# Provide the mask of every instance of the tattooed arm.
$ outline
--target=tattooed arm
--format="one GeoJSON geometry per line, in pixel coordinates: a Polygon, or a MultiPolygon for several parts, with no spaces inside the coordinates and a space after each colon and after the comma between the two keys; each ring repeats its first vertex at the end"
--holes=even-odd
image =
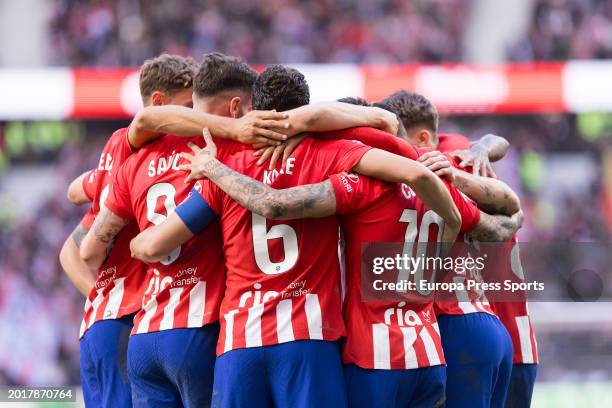
{"type": "Polygon", "coordinates": [[[72,233],[66,240],[61,250],[59,257],[61,266],[69,279],[78,290],[82,294],[87,297],[95,282],[95,277],[80,257],[79,248],[83,239],[89,230],[79,223],[72,233]]]}
{"type": "Polygon", "coordinates": [[[520,211],[520,201],[516,193],[510,187],[500,180],[486,177],[476,176],[463,171],[454,171],[454,183],[457,188],[477,203],[478,207],[486,212],[492,214],[512,215],[520,211]]]}
{"type": "Polygon", "coordinates": [[[501,215],[490,215],[481,211],[480,220],[476,227],[470,234],[475,239],[481,242],[507,242],[518,230],[522,226],[523,218],[523,214],[521,210],[511,216],[501,215]]]}
{"type": "Polygon", "coordinates": [[[486,212],[492,214],[512,215],[520,210],[520,201],[517,195],[511,188],[501,181],[497,179],[474,175],[457,169],[451,164],[446,155],[438,151],[432,151],[421,155],[417,160],[439,176],[447,178],[453,184],[463,193],[476,202],[479,207],[486,212]]]}
{"type": "Polygon", "coordinates": [[[103,206],[100,212],[97,216],[91,228],[86,235],[82,242],[80,249],[80,255],[82,259],[91,271],[96,271],[102,264],[106,258],[111,247],[115,237],[129,221],[118,216],[103,206]]]}

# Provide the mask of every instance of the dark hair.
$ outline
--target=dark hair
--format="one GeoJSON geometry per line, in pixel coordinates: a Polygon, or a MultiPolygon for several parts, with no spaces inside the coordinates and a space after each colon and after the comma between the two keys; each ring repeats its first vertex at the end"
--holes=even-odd
{"type": "Polygon", "coordinates": [[[268,110],[275,109],[279,111],[285,111],[309,104],[310,99],[309,87],[303,74],[298,71],[298,70],[281,65],[272,65],[259,75],[253,87],[252,100],[253,109],[260,110],[268,110]]]}
{"type": "Polygon", "coordinates": [[[199,97],[216,95],[220,92],[230,90],[239,90],[250,94],[254,83],[257,77],[257,73],[247,64],[237,57],[228,56],[218,52],[205,54],[195,76],[194,83],[194,94],[199,97]]]}
{"type": "Polygon", "coordinates": [[[355,105],[366,106],[372,106],[366,99],[359,97],[345,97],[340,99],[336,101],[355,105]]]}
{"type": "Polygon", "coordinates": [[[404,90],[400,90],[392,94],[374,105],[379,107],[387,106],[390,111],[396,113],[406,129],[410,129],[418,125],[424,126],[436,134],[438,127],[438,123],[439,117],[436,109],[432,102],[422,95],[404,90]]]}
{"type": "Polygon", "coordinates": [[[190,57],[183,57],[175,55],[163,54],[155,58],[146,60],[140,68],[139,81],[140,92],[143,99],[151,96],[156,91],[172,94],[178,91],[192,87],[194,77],[195,61],[190,57]]]}

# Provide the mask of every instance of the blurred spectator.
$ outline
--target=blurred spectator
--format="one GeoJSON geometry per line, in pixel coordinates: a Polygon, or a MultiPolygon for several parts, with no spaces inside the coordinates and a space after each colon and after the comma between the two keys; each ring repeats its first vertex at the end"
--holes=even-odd
{"type": "Polygon", "coordinates": [[[526,34],[510,51],[509,56],[510,60],[523,61],[582,59],[603,59],[612,57],[612,0],[537,0],[530,29],[526,34]]]}
{"type": "Polygon", "coordinates": [[[254,64],[317,62],[347,62],[384,63],[426,61],[460,61],[460,41],[467,11],[466,2],[459,0],[417,0],[413,1],[393,0],[320,0],[305,2],[297,0],[214,0],[203,3],[191,0],[177,0],[170,2],[135,1],[54,0],[50,28],[53,64],[83,66],[138,66],[145,58],[164,52],[197,55],[216,50],[239,56],[254,64]]]}

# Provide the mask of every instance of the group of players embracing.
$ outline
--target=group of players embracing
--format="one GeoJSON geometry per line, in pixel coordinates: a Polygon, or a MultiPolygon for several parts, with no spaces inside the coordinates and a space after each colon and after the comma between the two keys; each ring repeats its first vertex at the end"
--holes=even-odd
{"type": "MultiPolygon", "coordinates": [[[[140,71],[140,89],[144,107],[127,127],[114,132],[104,147],[98,167],[82,174],[69,187],[68,198],[75,204],[91,203],[91,208],[65,243],[59,258],[69,278],[87,298],[80,333],[81,381],[87,407],[441,407],[529,407],[537,363],[535,341],[525,302],[490,303],[479,293],[444,302],[362,301],[361,251],[364,244],[375,242],[404,243],[513,242],[523,220],[517,195],[494,175],[489,162],[502,158],[509,145],[504,139],[490,134],[471,144],[463,135],[437,135],[438,115],[433,104],[421,95],[401,90],[372,105],[358,98],[309,105],[309,88],[304,76],[296,69],[276,64],[259,73],[237,58],[211,52],[199,64],[190,58],[166,55],[145,61],[140,71]]],[[[511,265],[510,252],[500,265],[511,265]]]]}

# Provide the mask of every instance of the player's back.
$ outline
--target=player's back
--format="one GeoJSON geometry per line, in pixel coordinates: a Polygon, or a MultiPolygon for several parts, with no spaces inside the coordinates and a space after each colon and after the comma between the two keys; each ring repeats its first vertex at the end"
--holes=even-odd
{"type": "MultiPolygon", "coordinates": [[[[227,288],[221,309],[221,331],[218,355],[233,349],[275,344],[304,339],[335,340],[344,335],[344,325],[342,321],[339,268],[337,256],[338,224],[336,217],[304,220],[272,221],[250,212],[228,197],[214,184],[206,181],[202,194],[211,207],[221,216],[225,254],[228,269],[227,288]]],[[[273,171],[256,165],[257,159],[251,152],[242,152],[235,155],[227,162],[228,166],[276,189],[321,182],[331,175],[354,167],[369,148],[355,141],[323,141],[306,138],[282,167],[278,166],[273,171]]]]}
{"type": "MultiPolygon", "coordinates": [[[[142,300],[142,308],[135,318],[134,333],[142,333],[184,327],[199,327],[218,320],[218,309],[224,285],[224,270],[219,222],[213,222],[207,230],[174,250],[163,261],[149,265],[146,291],[142,300]]],[[[181,152],[190,152],[188,142],[203,146],[202,137],[186,138],[170,135],[166,135],[158,140],[144,147],[128,159],[114,180],[108,204],[109,209],[125,219],[136,219],[140,230],[162,223],[189,194],[194,185],[184,183],[186,174],[178,169],[181,152]]]]}
{"type": "MultiPolygon", "coordinates": [[[[116,238],[113,246],[108,256],[99,269],[94,286],[86,302],[84,317],[80,331],[80,336],[98,320],[119,318],[137,311],[140,307],[141,298],[144,291],[144,277],[147,269],[144,264],[130,256],[129,245],[130,240],[138,233],[138,228],[135,222],[130,222],[116,238]]],[[[92,207],[81,223],[89,228],[98,214],[108,195],[110,184],[114,175],[132,153],[127,136],[128,128],[122,128],[113,133],[103,148],[97,168],[91,171],[83,182],[83,187],[87,194],[92,200],[92,207]]]]}
{"type": "MultiPolygon", "coordinates": [[[[420,297],[415,289],[408,290],[402,295],[385,290],[377,293],[361,291],[374,284],[373,271],[366,266],[362,273],[362,266],[366,259],[405,254],[411,258],[433,257],[437,255],[443,230],[443,220],[423,203],[407,185],[388,183],[353,174],[340,174],[332,177],[336,199],[338,213],[342,214],[341,225],[344,232],[346,259],[347,293],[345,303],[345,320],[347,324],[347,339],[344,349],[345,363],[354,363],[363,368],[388,369],[408,369],[432,366],[444,363],[440,338],[433,306],[434,295],[420,297]]],[[[418,268],[402,269],[394,268],[380,275],[383,282],[400,282],[408,280],[417,284],[435,273],[421,263],[418,268]]],[[[448,186],[464,220],[462,229],[473,228],[475,207],[469,205],[454,187],[448,186]]],[[[424,293],[427,289],[421,289],[418,293],[424,293]]]]}
{"type": "MultiPolygon", "coordinates": [[[[491,301],[491,307],[507,329],[511,337],[513,345],[513,364],[538,364],[537,343],[533,326],[530,318],[527,301],[527,290],[503,296],[491,301]]],[[[499,281],[509,280],[513,282],[520,283],[525,281],[524,273],[521,264],[519,243],[515,234],[508,242],[497,244],[488,244],[492,253],[496,258],[495,266],[499,281]]]]}

